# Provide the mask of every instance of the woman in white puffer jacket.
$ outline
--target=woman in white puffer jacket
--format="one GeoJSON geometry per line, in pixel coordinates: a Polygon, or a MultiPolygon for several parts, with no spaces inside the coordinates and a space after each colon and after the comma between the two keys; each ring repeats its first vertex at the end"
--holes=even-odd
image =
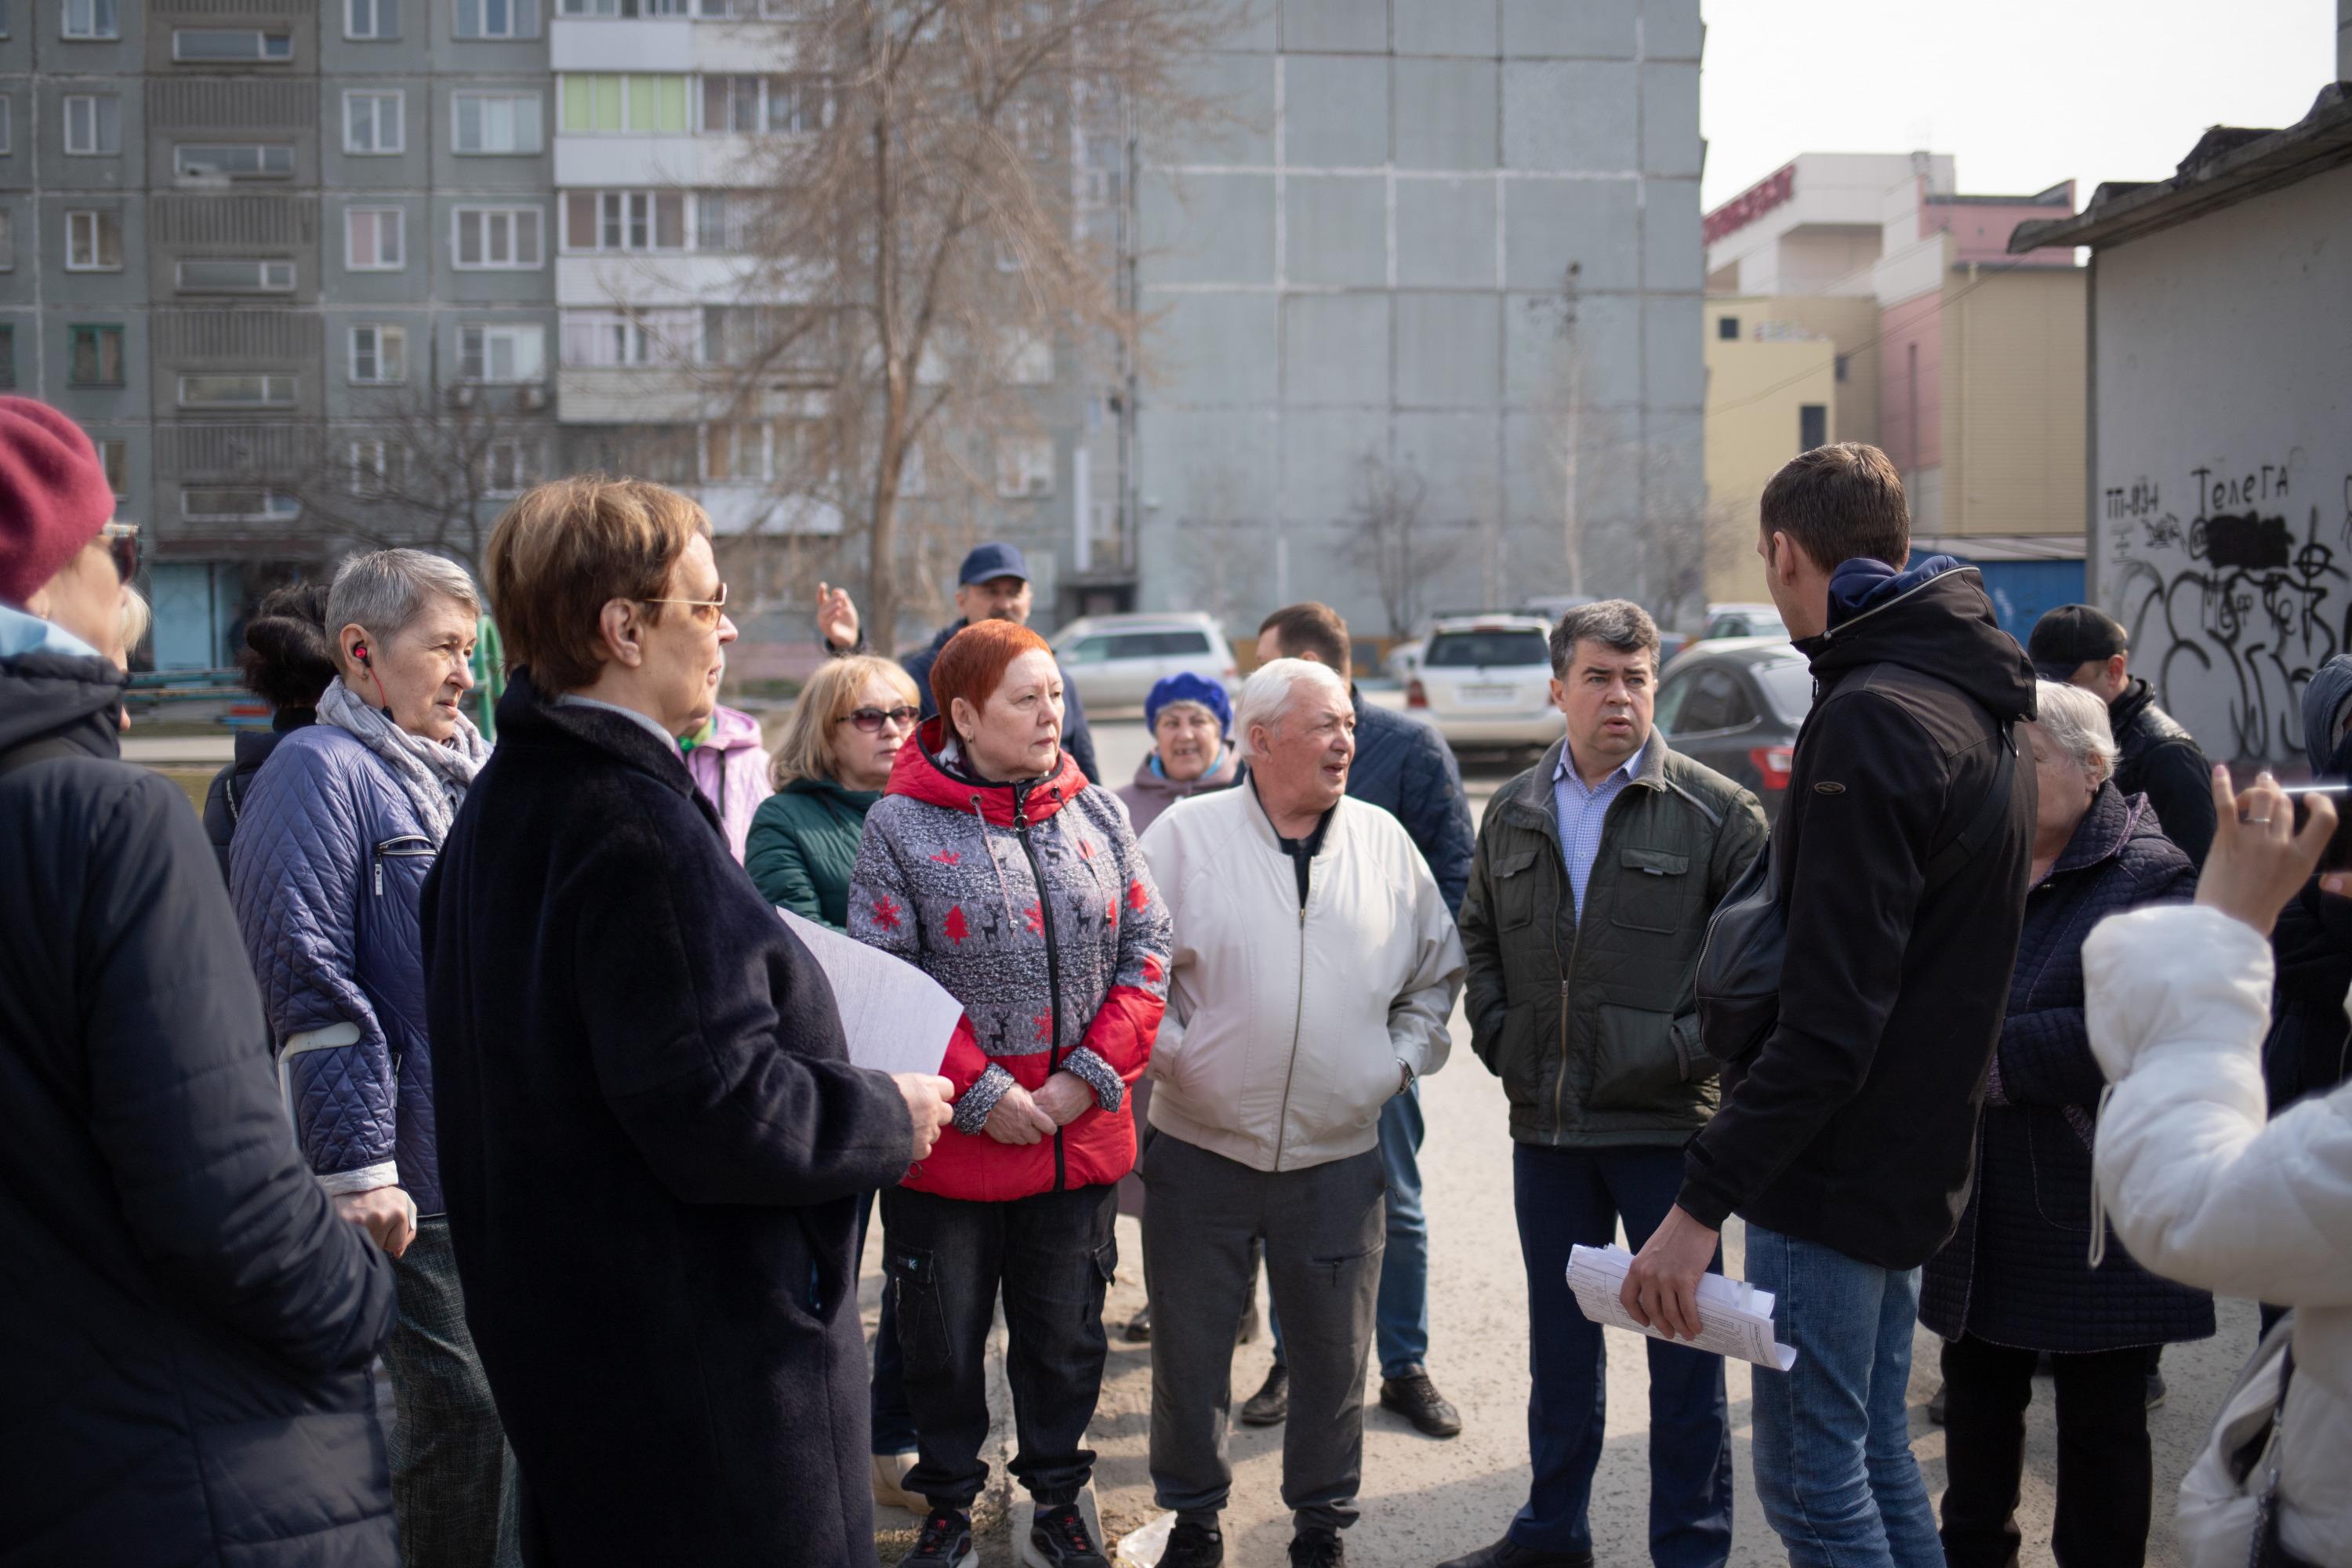
{"type": "MultiPolygon", "coordinates": [[[[2267,937],[2278,910],[2308,878],[2333,826],[2333,813],[2315,796],[2308,826],[2294,836],[2290,802],[2265,775],[2239,798],[2216,770],[2217,834],[2193,906],[2138,910],[2105,921],[2084,946],[2089,1040],[2113,1086],[2096,1127],[2095,1182],[2117,1236],[2144,1267],[2184,1283],[2294,1308],[2294,1373],[2283,1428],[2279,1543],[2305,1561],[2330,1568],[2352,1565],[2352,1084],[2301,1102],[2269,1122],[2259,1050],[2267,1026],[2273,966],[2267,937]]],[[[2242,1519],[2199,1507],[2183,1514],[2180,1539],[2195,1568],[2238,1568],[2248,1562],[2250,1541],[2242,1519]]],[[[2321,885],[2329,893],[2352,892],[2352,877],[2328,877],[2321,885]]]]}

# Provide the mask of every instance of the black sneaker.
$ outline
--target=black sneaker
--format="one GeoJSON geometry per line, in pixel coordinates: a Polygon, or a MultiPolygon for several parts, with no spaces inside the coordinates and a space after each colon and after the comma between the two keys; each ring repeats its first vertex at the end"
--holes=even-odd
{"type": "Polygon", "coordinates": [[[1340,1568],[1345,1560],[1344,1544],[1337,1531],[1303,1531],[1295,1534],[1288,1547],[1289,1568],[1340,1568]]]}
{"type": "Polygon", "coordinates": [[[973,1568],[979,1560],[972,1537],[970,1515],[961,1511],[935,1508],[927,1517],[914,1546],[899,1561],[898,1568],[973,1568]]]}
{"type": "Polygon", "coordinates": [[[1594,1557],[1591,1552],[1573,1553],[1538,1551],[1519,1546],[1507,1536],[1494,1543],[1442,1564],[1438,1568],[1593,1568],[1594,1557]]]}
{"type": "Polygon", "coordinates": [[[1281,1362],[1272,1365],[1261,1388],[1244,1403],[1239,1417],[1244,1426],[1267,1426],[1282,1424],[1287,1417],[1287,1369],[1281,1362]]]}
{"type": "Polygon", "coordinates": [[[1148,1300],[1145,1305],[1136,1312],[1124,1328],[1123,1338],[1129,1342],[1149,1342],[1151,1338],[1150,1309],[1148,1300]]]}
{"type": "Polygon", "coordinates": [[[1056,1568],[1109,1568],[1108,1562],[1092,1537],[1083,1513],[1075,1502],[1037,1509],[1030,1532],[1031,1559],[1056,1568]]]}
{"type": "Polygon", "coordinates": [[[1223,1546],[1221,1531],[1180,1519],[1174,1525],[1158,1562],[1159,1568],[1220,1568],[1223,1561],[1223,1546]]]}
{"type": "Polygon", "coordinates": [[[1458,1436],[1463,1428],[1458,1411],[1439,1394],[1424,1369],[1414,1367],[1397,1378],[1383,1378],[1380,1396],[1381,1405],[1402,1415],[1423,1434],[1436,1437],[1458,1436]]]}

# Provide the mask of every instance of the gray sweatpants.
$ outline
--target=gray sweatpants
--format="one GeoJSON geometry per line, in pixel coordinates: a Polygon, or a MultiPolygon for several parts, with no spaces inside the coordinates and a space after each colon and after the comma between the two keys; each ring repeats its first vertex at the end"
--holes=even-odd
{"type": "Polygon", "coordinates": [[[1227,1502],[1232,1477],[1227,1438],[1234,1338],[1255,1279],[1251,1244],[1262,1238],[1273,1303],[1284,1324],[1290,1381],[1282,1495],[1299,1530],[1337,1531],[1354,1523],[1361,1468],[1363,1399],[1384,1236],[1383,1176],[1377,1151],[1280,1174],[1262,1172],[1157,1131],[1143,1158],[1145,1278],[1153,1312],[1150,1466],[1159,1506],[1209,1525],[1227,1502]]]}

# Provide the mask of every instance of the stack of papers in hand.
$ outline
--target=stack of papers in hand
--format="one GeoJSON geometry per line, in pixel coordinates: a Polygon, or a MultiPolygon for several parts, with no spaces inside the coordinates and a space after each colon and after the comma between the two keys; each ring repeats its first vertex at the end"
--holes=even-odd
{"type": "MultiPolygon", "coordinates": [[[[1744,1360],[1786,1372],[1795,1363],[1797,1352],[1776,1342],[1771,1316],[1774,1294],[1709,1272],[1702,1278],[1697,1293],[1701,1333],[1694,1342],[1674,1338],[1672,1342],[1744,1360]]],[[[1635,1322],[1621,1302],[1621,1292],[1633,1258],[1614,1245],[1601,1248],[1573,1247],[1566,1279],[1584,1316],[1603,1326],[1628,1330],[1659,1339],[1671,1337],[1635,1322]]]]}

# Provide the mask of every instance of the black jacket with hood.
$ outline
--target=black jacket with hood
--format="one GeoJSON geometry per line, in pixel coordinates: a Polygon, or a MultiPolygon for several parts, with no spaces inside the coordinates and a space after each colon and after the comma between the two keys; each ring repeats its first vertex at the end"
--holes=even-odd
{"type": "Polygon", "coordinates": [[[1722,1109],[1687,1147],[1680,1207],[1718,1229],[1727,1214],[1885,1268],[1921,1265],[1951,1236],[1969,1194],[1979,1105],[2000,1027],[2022,921],[2036,810],[2035,770],[2026,759],[2012,770],[2009,818],[1936,890],[1925,891],[1927,861],[1965,831],[1995,784],[2004,727],[2035,714],[2034,673],[2021,647],[1998,626],[1977,572],[1938,555],[1898,574],[1876,561],[1849,560],[1832,575],[1829,630],[1797,645],[1811,659],[1818,698],[1800,733],[1773,852],[1789,935],[1777,1026],[1754,1053],[1724,1069],[1722,1109]]]}
{"type": "Polygon", "coordinates": [[[2185,852],[2192,866],[2200,869],[2217,827],[2210,764],[2193,735],[2155,702],[2152,689],[2147,679],[2136,678],[2108,707],[2111,731],[2119,753],[2114,779],[2123,795],[2145,795],[2166,837],[2185,852]]]}
{"type": "Polygon", "coordinates": [[[214,858],[188,801],[160,774],[117,761],[121,675],[103,658],[26,644],[41,628],[20,612],[1,605],[0,703],[0,754],[37,742],[0,772],[0,1565],[284,1567],[396,1563],[386,1452],[366,1367],[395,1318],[392,1268],[359,1228],[340,1219],[296,1152],[258,995],[214,858]]]}

